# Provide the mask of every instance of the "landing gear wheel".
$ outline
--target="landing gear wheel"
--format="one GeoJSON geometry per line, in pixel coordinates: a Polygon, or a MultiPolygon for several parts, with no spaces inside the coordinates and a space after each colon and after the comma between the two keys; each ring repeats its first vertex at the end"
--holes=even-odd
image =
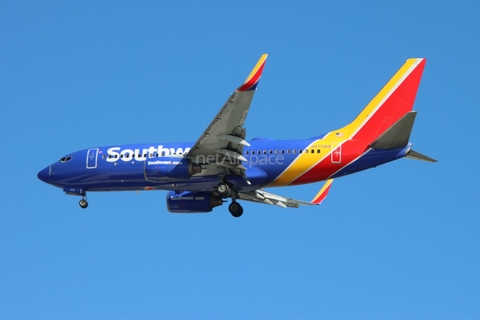
{"type": "Polygon", "coordinates": [[[243,214],[243,210],[242,206],[238,203],[236,202],[232,202],[229,206],[229,210],[232,216],[237,218],[241,216],[243,214]]]}
{"type": "Polygon", "coordinates": [[[229,197],[231,193],[231,189],[230,188],[227,184],[223,183],[220,183],[216,188],[217,193],[223,198],[229,197]]]}
{"type": "Polygon", "coordinates": [[[88,204],[87,200],[83,199],[82,198],[79,202],[80,207],[84,209],[88,207],[88,204]]]}

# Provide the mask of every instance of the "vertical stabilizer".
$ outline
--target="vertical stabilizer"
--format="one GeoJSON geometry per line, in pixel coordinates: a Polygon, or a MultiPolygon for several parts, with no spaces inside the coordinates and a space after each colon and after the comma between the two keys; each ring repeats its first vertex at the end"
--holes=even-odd
{"type": "Polygon", "coordinates": [[[363,140],[371,143],[381,135],[394,124],[412,110],[414,102],[426,61],[424,58],[408,59],[405,63],[380,91],[361,112],[353,122],[341,129],[333,131],[329,133],[329,138],[333,138],[338,137],[344,139],[348,139],[363,140]]]}

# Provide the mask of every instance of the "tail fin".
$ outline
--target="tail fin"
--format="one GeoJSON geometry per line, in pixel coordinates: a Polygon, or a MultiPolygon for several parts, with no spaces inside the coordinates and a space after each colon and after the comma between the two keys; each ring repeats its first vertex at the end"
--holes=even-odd
{"type": "Polygon", "coordinates": [[[408,59],[405,63],[380,91],[371,101],[357,117],[353,122],[343,128],[330,133],[330,138],[337,137],[344,139],[364,140],[370,143],[379,137],[394,124],[412,110],[417,91],[425,65],[426,59],[421,58],[419,59],[408,59]]]}

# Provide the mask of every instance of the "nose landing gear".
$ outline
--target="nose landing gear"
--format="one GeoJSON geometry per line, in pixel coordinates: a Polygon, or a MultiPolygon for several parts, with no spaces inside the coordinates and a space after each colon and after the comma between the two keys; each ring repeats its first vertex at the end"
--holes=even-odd
{"type": "Polygon", "coordinates": [[[79,202],[80,207],[84,209],[88,207],[88,203],[85,197],[85,196],[86,195],[82,196],[82,198],[79,202]]]}

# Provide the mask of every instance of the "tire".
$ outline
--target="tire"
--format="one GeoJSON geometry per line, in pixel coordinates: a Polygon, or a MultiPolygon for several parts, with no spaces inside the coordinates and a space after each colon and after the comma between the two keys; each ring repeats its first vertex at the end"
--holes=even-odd
{"type": "Polygon", "coordinates": [[[229,206],[229,210],[232,216],[236,218],[240,217],[243,213],[243,207],[237,202],[232,202],[229,206]]]}
{"type": "Polygon", "coordinates": [[[79,201],[79,203],[80,207],[84,209],[88,207],[88,203],[87,200],[83,199],[79,201]]]}

